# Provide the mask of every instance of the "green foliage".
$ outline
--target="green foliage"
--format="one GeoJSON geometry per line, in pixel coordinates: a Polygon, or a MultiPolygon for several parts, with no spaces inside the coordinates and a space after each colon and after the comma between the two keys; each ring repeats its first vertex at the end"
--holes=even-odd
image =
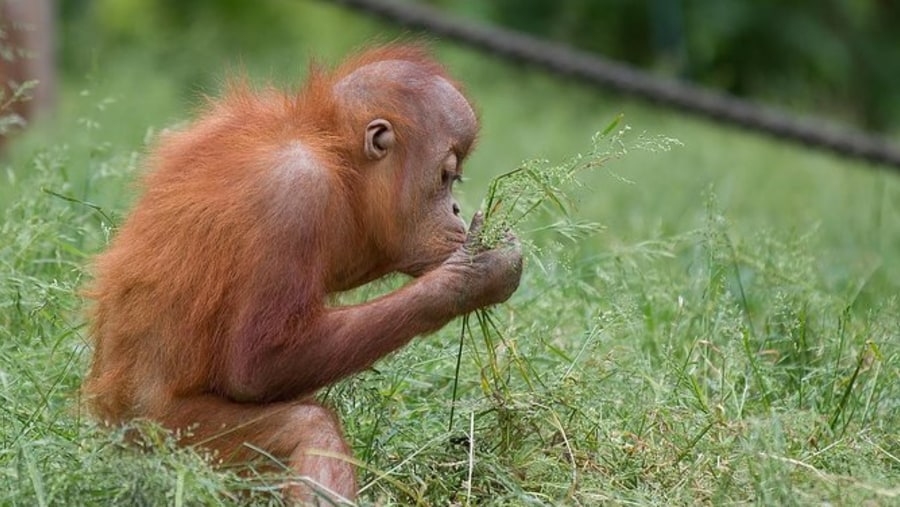
{"type": "Polygon", "coordinates": [[[816,112],[825,111],[870,128],[896,131],[900,125],[900,93],[895,85],[895,76],[900,75],[900,36],[895,28],[900,22],[900,3],[874,0],[797,0],[789,2],[778,0],[699,0],[677,1],[655,0],[565,0],[552,2],[541,0],[498,0],[493,2],[425,0],[456,12],[580,47],[614,59],[621,60],[674,77],[683,78],[745,96],[755,97],[787,107],[816,112]]]}
{"type": "MultiPolygon", "coordinates": [[[[484,221],[478,236],[479,243],[488,248],[499,248],[510,233],[515,233],[519,226],[536,212],[547,211],[543,226],[537,230],[542,233],[550,233],[574,242],[602,230],[601,224],[575,220],[570,211],[572,200],[568,191],[579,183],[578,176],[582,172],[600,168],[609,162],[624,156],[631,150],[668,151],[675,145],[681,144],[678,140],[663,136],[648,138],[642,133],[635,142],[625,137],[631,129],[627,125],[619,129],[623,115],[619,114],[604,130],[593,134],[591,150],[586,154],[578,154],[558,164],[552,164],[546,160],[530,160],[513,170],[494,177],[489,184],[487,195],[483,203],[484,221]]],[[[455,405],[459,376],[459,371],[465,338],[475,339],[471,322],[475,320],[487,352],[483,359],[476,349],[473,357],[481,373],[480,383],[485,395],[510,394],[498,363],[498,357],[494,352],[501,344],[508,349],[510,343],[499,328],[491,307],[463,316],[453,395],[455,405]]],[[[530,389],[535,388],[529,373],[530,368],[524,359],[516,357],[516,366],[530,389]]],[[[519,238],[526,246],[526,255],[530,254],[535,264],[542,265],[541,251],[526,238],[519,238]]],[[[451,408],[450,423],[452,428],[454,412],[451,408]]]]}
{"type": "MultiPolygon", "coordinates": [[[[467,214],[476,209],[495,176],[521,166],[556,175],[540,185],[494,187],[501,211],[518,210],[505,221],[531,241],[523,282],[514,298],[474,324],[459,356],[460,325],[453,324],[321,394],[342,413],[345,430],[359,460],[363,503],[388,505],[727,504],[891,505],[900,497],[900,376],[900,182],[893,175],[589,91],[440,44],[437,49],[480,106],[483,129],[480,144],[467,166],[461,201],[467,214]],[[618,128],[579,159],[585,138],[622,110],[639,128],[678,136],[685,147],[657,155],[629,149],[627,156],[604,159],[618,128]],[[590,163],[598,154],[605,164],[568,182],[566,169],[590,163]],[[580,235],[578,224],[598,222],[604,228],[580,235]],[[541,198],[549,204],[518,218],[541,198]]],[[[126,431],[101,428],[82,413],[77,392],[91,353],[79,293],[92,255],[102,248],[127,205],[147,134],[189,116],[182,74],[161,72],[150,49],[121,56],[106,52],[88,79],[66,81],[59,125],[32,132],[15,147],[3,172],[0,232],[0,505],[278,505],[280,478],[215,467],[200,451],[175,447],[161,430],[139,423],[140,444],[126,443],[126,431]]],[[[388,30],[321,3],[298,6],[303,24],[348,26],[340,36],[317,31],[321,53],[334,56],[388,30]]],[[[200,68],[226,58],[185,42],[195,35],[185,34],[173,44],[200,68]]],[[[347,296],[361,301],[405,282],[393,278],[347,296]]],[[[192,34],[215,31],[219,25],[199,18],[192,34]]],[[[293,52],[269,54],[270,63],[299,60],[293,52]]],[[[267,76],[266,63],[250,69],[254,76],[267,76]]]]}
{"type": "Polygon", "coordinates": [[[661,136],[649,137],[642,133],[635,141],[626,137],[631,127],[625,125],[620,129],[619,124],[623,116],[619,115],[605,129],[593,135],[591,150],[586,154],[578,154],[557,164],[551,164],[547,159],[536,159],[527,161],[514,170],[498,175],[490,182],[484,203],[485,219],[480,237],[483,244],[493,247],[500,243],[507,231],[515,231],[519,225],[537,211],[549,210],[559,219],[549,227],[542,228],[546,232],[555,232],[573,240],[582,234],[598,230],[599,224],[572,222],[570,187],[579,185],[578,177],[580,173],[605,166],[609,162],[624,156],[631,150],[668,151],[673,147],[681,144],[677,139],[661,136]]]}

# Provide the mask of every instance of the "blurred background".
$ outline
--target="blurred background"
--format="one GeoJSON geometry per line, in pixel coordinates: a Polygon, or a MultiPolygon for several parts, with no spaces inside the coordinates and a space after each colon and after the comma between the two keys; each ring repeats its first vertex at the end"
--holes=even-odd
{"type": "MultiPolygon", "coordinates": [[[[760,226],[805,231],[825,223],[820,233],[832,253],[852,266],[867,244],[878,251],[894,242],[880,232],[894,208],[889,197],[894,181],[881,171],[856,171],[871,166],[753,134],[547,74],[432,37],[435,53],[466,86],[483,119],[481,142],[466,170],[471,184],[461,187],[461,201],[470,212],[480,203],[488,179],[531,158],[564,159],[589,148],[591,136],[622,112],[635,131],[677,137],[686,146],[665,155],[634,153],[614,165],[615,176],[589,177],[582,213],[611,227],[606,241],[622,242],[683,232],[707,213],[700,198],[712,188],[725,211],[736,218],[736,227],[755,233],[760,226]]],[[[188,120],[205,95],[215,95],[226,76],[244,71],[257,83],[272,83],[288,89],[300,85],[312,58],[331,64],[366,44],[417,35],[328,1],[300,0],[26,0],[3,0],[6,46],[26,40],[55,64],[47,65],[11,50],[2,54],[6,63],[29,62],[28,68],[49,78],[33,89],[26,116],[43,107],[24,135],[14,135],[6,150],[8,182],[26,175],[32,154],[51,146],[64,146],[74,189],[86,196],[91,174],[103,174],[113,156],[138,158],[159,129],[188,120]],[[11,18],[9,14],[35,20],[34,30],[11,18]]],[[[687,80],[802,115],[812,114],[897,139],[900,132],[900,87],[893,85],[900,68],[900,3],[884,0],[565,0],[421,1],[449,15],[523,31],[580,48],[645,69],[661,77],[687,80]]],[[[110,189],[94,189],[98,206],[125,210],[133,194],[112,183],[110,189]]],[[[0,205],[16,194],[13,184],[0,189],[0,205]]]]}
{"type": "Polygon", "coordinates": [[[900,88],[895,84],[900,72],[900,3],[889,0],[566,0],[497,0],[493,2],[430,0],[446,10],[565,43],[644,68],[662,76],[675,77],[797,111],[830,115],[869,129],[897,132],[900,120],[900,88]]]}
{"type": "MultiPolygon", "coordinates": [[[[533,0],[417,0],[474,21],[503,26],[564,43],[649,70],[661,76],[685,80],[801,113],[812,112],[896,137],[900,124],[900,87],[895,84],[900,69],[900,3],[887,0],[533,0]]],[[[271,66],[281,68],[288,60],[296,67],[310,54],[328,54],[336,39],[359,42],[352,32],[317,22],[309,0],[266,0],[255,2],[230,0],[3,0],[4,82],[40,78],[33,106],[19,106],[18,113],[29,117],[35,108],[53,108],[55,69],[59,70],[63,96],[86,80],[121,66],[123,58],[154,64],[181,91],[205,89],[225,65],[271,66]],[[35,62],[22,64],[23,46],[32,53],[35,62]]]]}
{"type": "MultiPolygon", "coordinates": [[[[227,75],[244,71],[256,82],[291,88],[299,85],[312,58],[331,64],[363,45],[417,35],[327,1],[303,0],[3,0],[4,72],[20,83],[35,75],[43,81],[25,92],[35,98],[12,112],[34,119],[25,135],[17,135],[20,121],[8,122],[7,181],[29,172],[27,160],[47,146],[64,145],[72,178],[98,171],[98,156],[141,153],[158,130],[189,119],[204,95],[215,95],[227,75]]],[[[804,230],[834,216],[836,227],[823,229],[856,260],[863,233],[885,211],[857,209],[856,200],[879,203],[886,199],[882,174],[863,175],[846,169],[867,166],[748,133],[607,92],[432,38],[435,53],[467,87],[482,116],[481,144],[467,167],[472,184],[462,187],[462,202],[471,209],[479,204],[487,180],[529,158],[565,159],[587,148],[591,136],[621,112],[636,131],[675,136],[686,146],[662,157],[636,153],[615,165],[622,179],[588,181],[603,192],[593,194],[584,212],[632,238],[678,232],[705,212],[697,198],[713,187],[723,207],[749,229],[773,225],[804,230]],[[849,231],[844,223],[859,215],[860,227],[849,231]]],[[[687,80],[803,115],[811,113],[897,139],[900,131],[900,88],[892,83],[900,73],[900,6],[890,0],[544,0],[421,0],[452,16],[527,32],[641,67],[662,77],[687,80]]],[[[94,198],[101,205],[121,210],[132,195],[112,187],[94,198]]],[[[0,204],[16,194],[11,185],[0,189],[0,204]]]]}

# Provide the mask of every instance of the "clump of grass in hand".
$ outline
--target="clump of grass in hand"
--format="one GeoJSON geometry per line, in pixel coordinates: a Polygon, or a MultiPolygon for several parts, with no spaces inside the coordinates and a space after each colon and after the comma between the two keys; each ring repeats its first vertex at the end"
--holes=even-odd
{"type": "MultiPolygon", "coordinates": [[[[564,219],[571,219],[572,203],[568,193],[572,187],[578,186],[577,176],[582,172],[603,167],[610,161],[624,157],[630,150],[667,151],[681,143],[676,139],[663,136],[649,136],[642,134],[628,144],[627,138],[631,128],[626,125],[619,128],[623,116],[619,115],[603,130],[592,136],[591,150],[586,154],[578,154],[556,165],[544,160],[527,161],[517,168],[494,178],[490,184],[484,205],[485,213],[484,223],[480,237],[486,247],[494,247],[502,241],[507,231],[513,231],[532,213],[547,206],[564,219]]],[[[553,228],[565,227],[565,220],[553,228]]],[[[619,180],[628,181],[615,175],[619,180]]]]}
{"type": "MultiPolygon", "coordinates": [[[[648,136],[642,133],[635,139],[627,140],[631,128],[626,125],[620,126],[623,117],[620,113],[606,128],[592,136],[591,150],[584,154],[578,154],[556,165],[542,159],[526,161],[518,168],[495,177],[490,183],[483,207],[485,217],[478,240],[487,248],[494,248],[506,241],[509,233],[515,231],[530,215],[539,210],[546,210],[561,218],[540,231],[551,231],[573,241],[600,230],[600,224],[573,220],[571,212],[574,206],[569,194],[573,188],[579,186],[578,175],[583,172],[603,167],[609,162],[627,155],[631,150],[666,151],[682,144],[676,139],[663,136],[648,136]]],[[[510,353],[515,366],[531,390],[536,377],[531,375],[528,362],[519,356],[515,349],[500,330],[492,308],[484,308],[463,317],[452,394],[452,402],[449,426],[452,431],[463,346],[467,335],[474,341],[473,316],[486,350],[486,357],[481,357],[476,350],[474,359],[481,374],[480,384],[485,395],[497,400],[508,400],[509,390],[495,352],[498,344],[503,344],[510,353]]],[[[526,251],[530,245],[526,237],[522,242],[526,251]]],[[[628,181],[617,175],[609,173],[618,179],[628,181]]]]}

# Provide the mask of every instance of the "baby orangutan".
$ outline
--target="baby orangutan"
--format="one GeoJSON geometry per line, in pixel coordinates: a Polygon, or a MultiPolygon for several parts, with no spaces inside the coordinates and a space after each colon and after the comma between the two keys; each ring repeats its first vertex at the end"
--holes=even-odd
{"type": "Polygon", "coordinates": [[[515,238],[495,249],[486,249],[476,240],[482,214],[476,213],[468,234],[451,191],[477,135],[478,122],[472,107],[443,68],[418,47],[392,45],[361,52],[330,73],[315,68],[301,92],[292,94],[233,85],[223,98],[212,101],[191,125],[163,136],[149,156],[143,192],[107,250],[96,258],[91,288],[94,356],[83,390],[95,415],[111,425],[146,417],[178,432],[181,444],[199,444],[231,462],[249,461],[258,455],[245,442],[285,461],[302,477],[286,494],[299,501],[313,501],[318,494],[354,501],[357,488],[352,465],[334,455],[351,455],[335,415],[312,398],[317,390],[365,368],[420,335],[436,331],[457,316],[507,300],[518,286],[523,261],[515,238]],[[361,305],[329,307],[328,295],[356,287],[396,271],[415,277],[401,289],[361,305]]]}

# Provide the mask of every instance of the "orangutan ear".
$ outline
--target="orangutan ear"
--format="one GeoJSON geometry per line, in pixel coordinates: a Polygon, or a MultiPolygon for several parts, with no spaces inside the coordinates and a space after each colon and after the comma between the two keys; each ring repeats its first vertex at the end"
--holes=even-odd
{"type": "Polygon", "coordinates": [[[366,128],[364,149],[366,157],[371,160],[379,160],[385,157],[393,146],[395,141],[394,131],[390,122],[383,119],[375,119],[368,124],[366,128]]]}

